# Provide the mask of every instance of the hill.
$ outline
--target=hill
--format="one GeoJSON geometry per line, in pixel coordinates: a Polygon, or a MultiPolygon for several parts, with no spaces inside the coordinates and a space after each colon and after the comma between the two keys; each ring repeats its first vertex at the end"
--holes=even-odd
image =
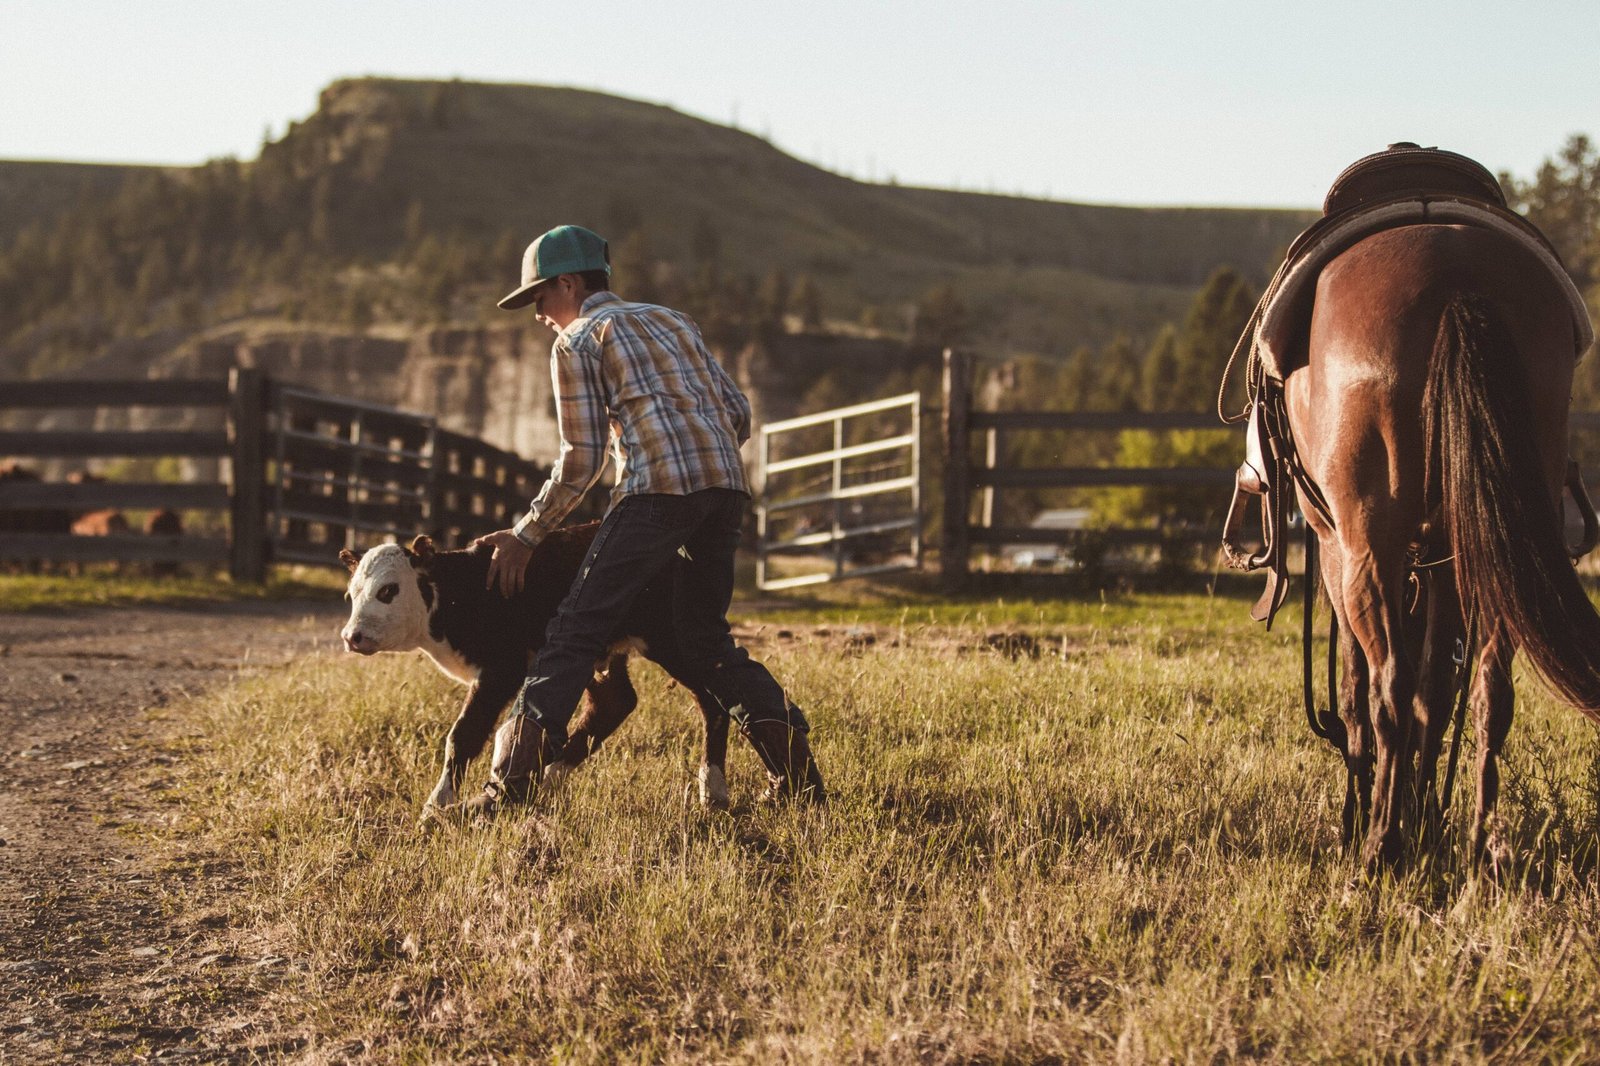
{"type": "Polygon", "coordinates": [[[133,165],[0,160],[0,248],[12,241],[29,225],[49,226],[70,209],[80,204],[110,198],[132,175],[157,169],[133,165]]]}
{"type": "Polygon", "coordinates": [[[1183,314],[1193,294],[1217,266],[1228,263],[1259,284],[1309,211],[1105,207],[866,183],[833,174],[788,156],[760,138],[658,106],[587,91],[515,85],[356,79],[327,87],[316,111],[248,162],[223,160],[188,169],[70,167],[62,164],[0,163],[0,201],[11,201],[0,221],[0,375],[71,371],[112,348],[169,349],[216,329],[247,330],[252,324],[394,334],[439,325],[507,324],[492,299],[513,285],[519,251],[531,236],[559,222],[580,222],[611,237],[623,294],[672,299],[698,313],[722,347],[738,346],[762,322],[780,321],[799,291],[823,321],[892,334],[910,332],[913,306],[936,286],[948,286],[965,308],[969,342],[986,350],[1063,357],[1080,344],[1100,346],[1121,332],[1142,343],[1183,314]],[[54,219],[54,223],[19,235],[16,216],[54,219]]]}

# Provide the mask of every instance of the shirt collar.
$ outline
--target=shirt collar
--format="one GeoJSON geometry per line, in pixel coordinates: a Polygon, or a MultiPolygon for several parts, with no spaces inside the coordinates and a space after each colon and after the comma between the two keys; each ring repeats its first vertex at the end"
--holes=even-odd
{"type": "Polygon", "coordinates": [[[591,317],[592,312],[609,303],[622,301],[615,293],[608,290],[604,290],[590,294],[580,306],[579,314],[563,329],[558,332],[557,339],[569,338],[575,331],[591,317]]]}
{"type": "Polygon", "coordinates": [[[612,302],[621,302],[619,297],[614,293],[608,290],[604,290],[590,294],[580,306],[580,316],[586,317],[592,310],[605,303],[612,302]]]}

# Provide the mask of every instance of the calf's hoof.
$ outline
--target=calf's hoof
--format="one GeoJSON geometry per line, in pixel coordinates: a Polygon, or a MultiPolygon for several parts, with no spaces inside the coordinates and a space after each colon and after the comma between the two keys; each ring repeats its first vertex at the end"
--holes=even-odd
{"type": "Polygon", "coordinates": [[[706,765],[701,765],[698,774],[699,797],[702,806],[713,810],[726,811],[730,805],[730,799],[723,771],[719,768],[706,765]]]}
{"type": "Polygon", "coordinates": [[[804,781],[768,774],[768,786],[761,795],[761,802],[771,804],[797,803],[813,806],[826,806],[826,792],[819,774],[810,774],[804,781]]]}
{"type": "Polygon", "coordinates": [[[417,822],[417,828],[425,834],[431,834],[454,823],[455,818],[454,809],[456,804],[440,805],[430,801],[423,806],[417,822]]]}

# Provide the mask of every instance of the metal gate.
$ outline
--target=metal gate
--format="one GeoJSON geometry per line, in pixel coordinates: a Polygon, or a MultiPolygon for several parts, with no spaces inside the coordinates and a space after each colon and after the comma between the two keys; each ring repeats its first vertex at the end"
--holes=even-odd
{"type": "Polygon", "coordinates": [[[761,498],[757,504],[758,540],[757,585],[766,591],[918,568],[922,561],[921,463],[921,394],[907,394],[767,424],[761,428],[760,461],[761,498]]]}

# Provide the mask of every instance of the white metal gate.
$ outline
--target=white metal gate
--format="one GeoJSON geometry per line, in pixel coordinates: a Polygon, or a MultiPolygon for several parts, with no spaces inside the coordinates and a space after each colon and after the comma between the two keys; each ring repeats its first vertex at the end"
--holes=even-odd
{"type": "Polygon", "coordinates": [[[757,583],[765,591],[918,568],[922,558],[920,469],[921,405],[919,393],[907,394],[767,424],[761,428],[757,583]]]}

